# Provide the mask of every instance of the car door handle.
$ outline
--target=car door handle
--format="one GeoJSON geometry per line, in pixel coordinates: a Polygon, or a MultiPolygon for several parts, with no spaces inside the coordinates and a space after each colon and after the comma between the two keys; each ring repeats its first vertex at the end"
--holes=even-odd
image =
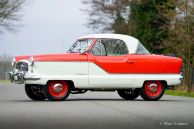
{"type": "Polygon", "coordinates": [[[126,60],[126,63],[134,63],[134,61],[132,60],[126,60]]]}

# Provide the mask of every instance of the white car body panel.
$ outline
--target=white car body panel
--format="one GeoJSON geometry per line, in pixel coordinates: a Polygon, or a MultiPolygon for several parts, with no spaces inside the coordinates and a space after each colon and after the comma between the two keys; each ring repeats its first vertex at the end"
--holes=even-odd
{"type": "Polygon", "coordinates": [[[33,73],[29,72],[24,76],[27,78],[39,77],[41,79],[37,80],[26,80],[25,84],[35,84],[46,85],[49,80],[69,80],[73,81],[75,88],[91,89],[94,88],[114,88],[118,89],[127,88],[141,88],[145,80],[161,80],[166,81],[168,85],[173,85],[180,84],[181,82],[180,78],[182,78],[180,74],[110,74],[105,71],[101,68],[95,64],[91,62],[36,62],[33,68],[33,73]]]}

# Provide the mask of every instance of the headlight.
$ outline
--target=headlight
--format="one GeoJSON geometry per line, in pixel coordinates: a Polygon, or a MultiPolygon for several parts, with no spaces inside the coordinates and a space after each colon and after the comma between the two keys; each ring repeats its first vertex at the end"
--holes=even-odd
{"type": "Polygon", "coordinates": [[[28,63],[23,61],[19,61],[21,62],[17,62],[15,68],[20,71],[27,72],[28,72],[28,63]]]}
{"type": "Polygon", "coordinates": [[[16,59],[14,58],[12,58],[11,64],[13,68],[16,63],[16,59]]]}
{"type": "Polygon", "coordinates": [[[32,55],[29,59],[29,62],[32,67],[34,64],[34,59],[32,55]]]}

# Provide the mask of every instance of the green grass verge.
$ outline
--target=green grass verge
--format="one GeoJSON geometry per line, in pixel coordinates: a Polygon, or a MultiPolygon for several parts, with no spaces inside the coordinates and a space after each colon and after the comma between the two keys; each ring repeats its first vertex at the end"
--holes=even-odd
{"type": "Polygon", "coordinates": [[[165,94],[169,95],[178,96],[193,97],[194,97],[194,92],[188,93],[183,91],[171,90],[167,90],[166,89],[165,94]]]}
{"type": "Polygon", "coordinates": [[[0,80],[0,83],[10,83],[10,81],[8,80],[0,80]]]}

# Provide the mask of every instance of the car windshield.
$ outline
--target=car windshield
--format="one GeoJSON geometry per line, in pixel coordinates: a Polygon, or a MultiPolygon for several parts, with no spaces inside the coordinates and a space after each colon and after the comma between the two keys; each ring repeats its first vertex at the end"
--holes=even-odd
{"type": "Polygon", "coordinates": [[[136,53],[139,54],[150,54],[150,52],[139,42],[138,44],[136,53]]]}
{"type": "Polygon", "coordinates": [[[82,53],[88,50],[94,39],[80,39],[78,40],[77,40],[67,52],[70,53],[82,53]]]}

